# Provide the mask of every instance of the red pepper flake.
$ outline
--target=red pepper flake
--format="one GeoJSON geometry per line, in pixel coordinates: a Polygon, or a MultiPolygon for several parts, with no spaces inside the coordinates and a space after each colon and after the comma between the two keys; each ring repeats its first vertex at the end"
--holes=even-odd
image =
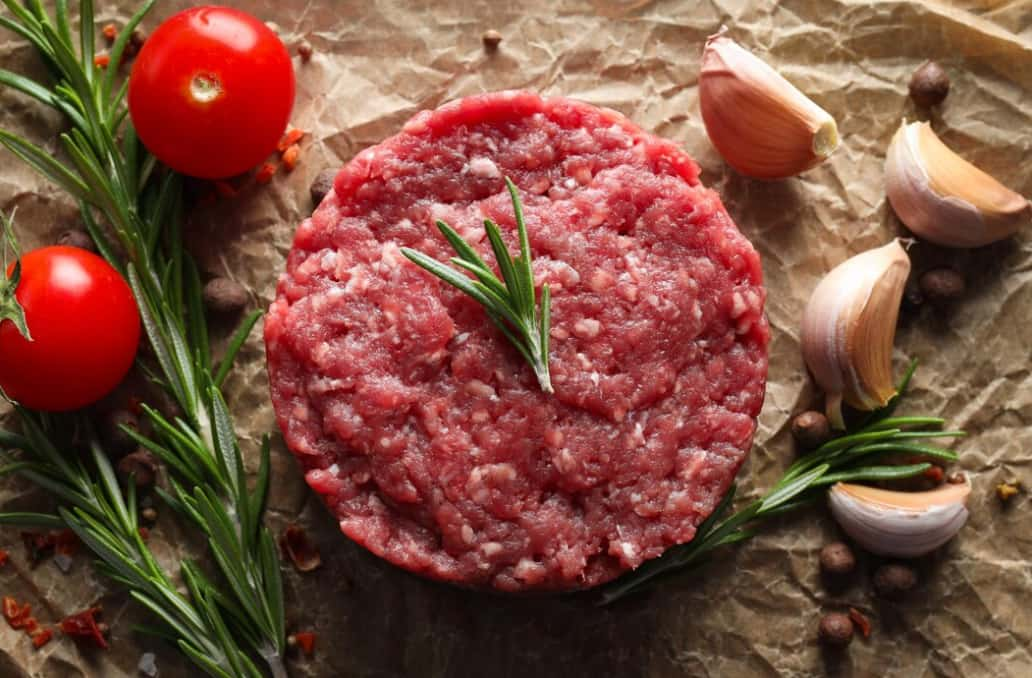
{"type": "Polygon", "coordinates": [[[99,68],[104,69],[108,67],[110,63],[110,56],[107,54],[101,53],[103,54],[97,54],[94,58],[94,65],[99,68]]]}
{"type": "Polygon", "coordinates": [[[55,553],[70,556],[76,555],[80,547],[81,542],[76,534],[71,529],[66,529],[51,535],[54,543],[55,553]]]}
{"type": "Polygon", "coordinates": [[[302,130],[295,128],[290,128],[281,138],[277,145],[277,149],[280,153],[284,153],[292,146],[296,144],[307,134],[302,130]]]}
{"type": "Polygon", "coordinates": [[[256,174],[255,179],[258,184],[266,184],[270,183],[278,168],[277,164],[269,162],[263,164],[256,174]]]}
{"type": "Polygon", "coordinates": [[[109,24],[103,26],[102,33],[104,37],[109,43],[113,43],[117,37],[118,33],[117,27],[113,24],[109,24]]]}
{"type": "Polygon", "coordinates": [[[850,607],[849,610],[849,617],[859,629],[862,635],[865,639],[870,637],[871,631],[871,624],[869,620],[865,615],[855,608],[850,607]]]}
{"type": "Polygon", "coordinates": [[[60,622],[60,630],[66,635],[77,638],[90,638],[94,644],[102,649],[108,649],[108,643],[96,620],[96,616],[100,611],[100,607],[93,607],[67,617],[60,622]]]}
{"type": "Polygon", "coordinates": [[[138,527],[138,532],[141,538],[146,541],[149,537],[149,528],[143,526],[138,527]]]}
{"type": "Polygon", "coordinates": [[[4,596],[2,600],[2,611],[4,617],[12,628],[17,629],[24,627],[27,619],[31,614],[31,606],[28,602],[21,606],[13,597],[8,596],[4,596]]]}
{"type": "Polygon", "coordinates": [[[933,465],[925,471],[923,475],[934,482],[941,483],[944,478],[944,472],[942,467],[935,465],[933,465]]]}
{"type": "Polygon", "coordinates": [[[28,532],[22,532],[21,536],[26,549],[28,560],[31,567],[34,568],[42,561],[54,553],[55,543],[53,534],[28,532]]]}
{"type": "Polygon", "coordinates": [[[6,550],[0,549],[0,567],[4,566],[7,562],[9,558],[9,554],[6,550]]]}
{"type": "Polygon", "coordinates": [[[297,525],[289,525],[280,537],[280,546],[284,556],[289,558],[297,569],[301,572],[309,572],[321,566],[321,556],[317,549],[308,538],[305,530],[297,525]]]}
{"type": "Polygon", "coordinates": [[[300,155],[300,148],[296,143],[285,150],[282,155],[284,167],[287,172],[293,171],[296,167],[299,161],[300,155]]]}
{"type": "Polygon", "coordinates": [[[24,629],[27,634],[32,635],[36,632],[39,627],[38,623],[35,617],[29,616],[24,621],[22,625],[24,629]]]}
{"type": "Polygon", "coordinates": [[[38,649],[47,644],[53,638],[53,632],[50,628],[45,628],[32,634],[32,641],[35,648],[38,649]]]}
{"type": "Polygon", "coordinates": [[[299,632],[294,634],[299,648],[300,648],[305,655],[311,656],[314,651],[316,636],[316,634],[312,632],[299,632]]]}
{"type": "Polygon", "coordinates": [[[230,198],[234,198],[238,195],[238,191],[233,185],[226,181],[215,181],[215,190],[219,197],[228,199],[230,198]]]}

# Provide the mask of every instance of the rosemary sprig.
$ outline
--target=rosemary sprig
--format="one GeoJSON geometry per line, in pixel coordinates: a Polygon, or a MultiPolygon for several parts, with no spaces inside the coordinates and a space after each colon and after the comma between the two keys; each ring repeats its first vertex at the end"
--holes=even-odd
{"type": "MultiPolygon", "coordinates": [[[[213,364],[196,265],[182,248],[180,177],[164,169],[144,150],[127,118],[125,82],[116,87],[117,75],[129,35],[156,2],[147,0],[126,25],[111,48],[106,70],[93,65],[95,26],[92,0],[81,1],[77,40],[73,40],[67,0],[57,0],[52,18],[37,0],[1,0],[12,16],[0,16],[0,24],[34,44],[56,84],[44,84],[0,68],[0,82],[62,113],[71,128],[58,137],[69,166],[38,145],[0,129],[0,144],[79,200],[81,217],[102,255],[127,277],[138,304],[145,332],[157,362],[156,372],[141,363],[153,381],[177,403],[182,414],[168,417],[151,408],[144,408],[156,432],[151,438],[135,435],[137,442],[167,462],[172,490],[162,496],[205,533],[223,582],[211,583],[193,563],[183,563],[180,573],[190,592],[189,598],[173,594],[172,577],[160,569],[144,543],[130,538],[136,492],[131,483],[123,494],[93,442],[93,464],[68,462],[48,439],[42,415],[19,410],[24,429],[43,433],[24,439],[3,434],[0,447],[23,450],[24,457],[5,467],[35,482],[64,502],[59,515],[101,559],[100,569],[128,587],[133,595],[165,622],[165,631],[200,668],[215,676],[262,676],[248,653],[260,655],[272,676],[286,676],[283,660],[285,644],[282,586],[274,540],[262,523],[269,478],[269,444],[264,441],[256,486],[248,488],[239,445],[220,387],[236,354],[261,314],[254,312],[243,322],[217,370],[213,364]]],[[[36,521],[57,520],[57,516],[34,516],[36,521]]],[[[3,519],[11,522],[24,514],[6,514],[3,519]]]]}
{"type": "Polygon", "coordinates": [[[874,412],[856,429],[830,441],[793,463],[778,482],[762,497],[751,502],[734,514],[728,515],[737,490],[734,484],[709,517],[699,525],[692,542],[670,549],[659,558],[648,562],[605,587],[599,604],[606,605],[651,586],[661,577],[700,565],[719,547],[743,541],[753,536],[763,521],[813,503],[824,496],[826,487],[835,483],[905,478],[922,474],[931,467],[930,462],[902,465],[878,464],[877,460],[891,454],[916,454],[945,461],[955,461],[958,455],[950,450],[911,442],[923,438],[952,438],[965,436],[964,431],[940,430],[945,420],[935,417],[892,417],[907,388],[918,363],[914,360],[899,384],[896,396],[884,407],[874,412]]]}
{"type": "Polygon", "coordinates": [[[507,176],[505,182],[512,200],[520,246],[520,255],[513,259],[506,248],[497,225],[488,218],[484,224],[502,279],[498,278],[489,266],[461,236],[445,222],[438,220],[435,224],[459,256],[449,259],[459,270],[450,267],[412,248],[402,248],[402,253],[414,263],[473,298],[483,306],[488,316],[531,366],[543,391],[553,393],[549,371],[550,292],[548,283],[542,285],[539,309],[536,303],[529,241],[517,188],[507,176]],[[471,272],[476,279],[472,279],[461,270],[471,272]]]}

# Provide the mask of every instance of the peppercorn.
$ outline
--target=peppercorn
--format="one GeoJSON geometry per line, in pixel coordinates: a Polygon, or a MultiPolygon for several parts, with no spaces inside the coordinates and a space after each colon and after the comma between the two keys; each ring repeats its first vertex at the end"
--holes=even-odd
{"type": "Polygon", "coordinates": [[[144,521],[151,523],[157,522],[158,515],[157,511],[152,507],[146,507],[141,512],[141,516],[144,521]]]}
{"type": "Polygon", "coordinates": [[[927,271],[921,275],[919,285],[924,297],[933,304],[946,304],[962,296],[966,288],[965,280],[962,274],[950,268],[935,268],[927,271]]]}
{"type": "Polygon", "coordinates": [[[502,40],[502,35],[496,30],[492,29],[484,32],[482,36],[482,40],[484,45],[487,50],[492,51],[496,50],[499,46],[502,40]]]}
{"type": "Polygon", "coordinates": [[[151,453],[141,448],[120,459],[118,466],[118,473],[127,479],[132,474],[138,488],[150,487],[154,484],[157,474],[157,460],[151,453]]]}
{"type": "Polygon", "coordinates": [[[205,285],[203,292],[204,303],[209,310],[215,313],[229,315],[238,313],[249,303],[249,297],[246,289],[238,282],[225,278],[218,277],[211,280],[205,285]]]}
{"type": "Polygon", "coordinates": [[[73,247],[86,250],[97,254],[97,249],[91,236],[85,231],[77,229],[71,229],[61,233],[57,240],[58,245],[73,247]]]}
{"type": "Polygon", "coordinates": [[[295,634],[289,634],[286,639],[286,645],[288,650],[293,652],[297,650],[298,644],[297,638],[295,634]]]}
{"type": "Polygon", "coordinates": [[[792,435],[803,449],[812,449],[818,447],[832,437],[829,423],[825,415],[816,411],[805,411],[794,418],[791,425],[792,435]]]}
{"type": "Polygon", "coordinates": [[[311,44],[306,41],[302,41],[297,47],[297,51],[302,63],[305,64],[309,63],[313,55],[314,50],[311,44]]]}
{"type": "Polygon", "coordinates": [[[136,415],[127,410],[118,409],[109,412],[105,419],[104,426],[104,440],[109,452],[116,455],[126,454],[134,449],[137,444],[130,434],[123,429],[127,428],[136,432],[140,432],[140,422],[136,415]]]}
{"type": "Polygon", "coordinates": [[[128,44],[128,52],[131,56],[137,54],[143,46],[147,38],[146,32],[141,28],[137,27],[131,32],[128,44]]]}
{"type": "Polygon", "coordinates": [[[852,640],[854,632],[853,622],[848,615],[840,613],[828,613],[821,618],[819,625],[818,636],[820,641],[829,646],[839,648],[846,648],[852,640]]]}
{"type": "Polygon", "coordinates": [[[940,104],[948,94],[950,86],[950,81],[946,72],[937,62],[928,60],[914,72],[909,83],[909,94],[916,104],[922,107],[930,107],[940,104]]]}
{"type": "Polygon", "coordinates": [[[961,472],[955,472],[948,475],[945,481],[950,484],[962,484],[966,482],[966,476],[961,472]]]}
{"type": "Polygon", "coordinates": [[[881,566],[874,572],[873,583],[875,591],[882,598],[893,599],[898,598],[912,589],[917,584],[917,573],[911,566],[900,563],[889,563],[881,566]]]}
{"type": "Polygon", "coordinates": [[[847,575],[855,570],[856,559],[850,547],[842,542],[833,542],[824,546],[820,551],[819,560],[821,569],[825,574],[838,576],[847,575]]]}
{"type": "Polygon", "coordinates": [[[310,188],[310,192],[313,204],[318,206],[333,188],[336,175],[336,171],[332,169],[325,169],[318,174],[312,183],[310,188]]]}

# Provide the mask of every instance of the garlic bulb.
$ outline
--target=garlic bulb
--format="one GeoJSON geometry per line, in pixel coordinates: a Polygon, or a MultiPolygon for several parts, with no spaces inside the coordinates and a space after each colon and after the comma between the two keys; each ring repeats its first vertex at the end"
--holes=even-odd
{"type": "Polygon", "coordinates": [[[928,553],[950,540],[966,522],[968,515],[965,503],[972,488],[967,480],[962,484],[947,484],[926,492],[899,492],[852,484],[838,483],[829,490],[829,506],[834,517],[845,532],[860,545],[875,554],[893,557],[915,557],[928,553]]]}
{"type": "Polygon", "coordinates": [[[770,179],[794,176],[824,161],[840,144],[835,120],[767,64],[741,47],[722,32],[708,38],[703,54],[699,85],[700,108],[709,137],[724,159],[739,172],[752,177],[770,179]]]}
{"type": "Polygon", "coordinates": [[[979,247],[1009,236],[1032,218],[1032,204],[1022,196],[1006,188],[995,179],[951,151],[935,134],[927,123],[916,122],[908,124],[904,122],[893,138],[886,157],[886,190],[889,201],[902,222],[917,235],[940,245],[951,247],[979,247]]]}
{"type": "Polygon", "coordinates": [[[827,417],[835,428],[844,428],[841,406],[843,401],[858,409],[871,410],[886,404],[895,393],[891,370],[891,355],[897,319],[905,283],[910,270],[910,261],[899,240],[895,239],[889,244],[857,255],[840,264],[824,277],[814,291],[804,311],[801,333],[802,356],[819,386],[825,391],[827,417]]]}

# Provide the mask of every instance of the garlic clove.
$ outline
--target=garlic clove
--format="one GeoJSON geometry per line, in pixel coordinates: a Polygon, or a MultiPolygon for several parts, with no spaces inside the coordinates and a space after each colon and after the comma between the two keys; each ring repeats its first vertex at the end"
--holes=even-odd
{"type": "Polygon", "coordinates": [[[1031,219],[1032,204],[1022,196],[1007,188],[992,177],[957,155],[942,142],[927,123],[916,122],[908,124],[904,122],[891,141],[886,160],[886,191],[890,203],[902,222],[917,235],[930,241],[947,247],[979,247],[1010,236],[1031,219]]]}
{"type": "Polygon", "coordinates": [[[837,126],[833,118],[772,68],[721,32],[709,38],[704,49],[699,84],[700,108],[707,132],[714,145],[726,161],[740,173],[757,178],[770,179],[794,176],[824,161],[839,145],[837,126]]]}
{"type": "Polygon", "coordinates": [[[804,360],[826,397],[826,413],[833,427],[843,429],[842,402],[858,409],[869,410],[885,405],[895,392],[891,366],[891,356],[900,304],[910,266],[909,257],[897,238],[888,244],[857,255],[841,263],[825,276],[815,289],[804,311],[800,338],[804,360]]]}
{"type": "Polygon", "coordinates": [[[893,557],[914,557],[923,555],[943,545],[957,533],[967,520],[968,512],[965,504],[972,488],[966,479],[963,484],[947,484],[928,492],[898,492],[854,484],[838,483],[829,490],[829,505],[836,520],[846,533],[860,545],[875,554],[893,557]]]}

